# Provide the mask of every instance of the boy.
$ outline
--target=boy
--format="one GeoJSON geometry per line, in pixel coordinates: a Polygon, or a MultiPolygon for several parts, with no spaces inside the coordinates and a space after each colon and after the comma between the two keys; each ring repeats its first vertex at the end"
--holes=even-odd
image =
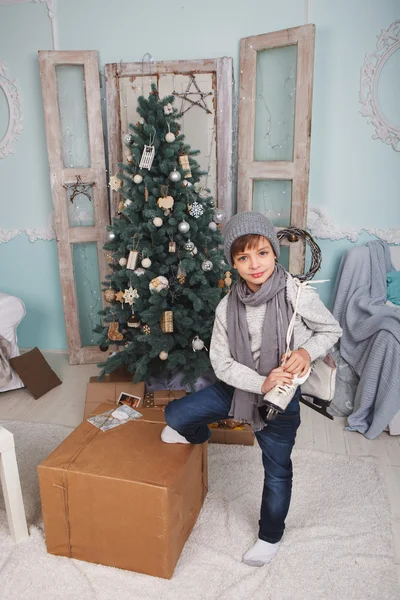
{"type": "Polygon", "coordinates": [[[284,530],[291,497],[292,481],[292,469],[291,454],[300,420],[299,396],[300,390],[298,384],[308,376],[311,362],[321,356],[325,356],[341,335],[341,328],[312,288],[304,287],[299,299],[292,343],[293,349],[285,356],[287,330],[293,313],[297,291],[296,282],[277,261],[280,251],[274,225],[261,213],[248,212],[235,215],[225,226],[224,250],[227,261],[238,271],[239,279],[230,292],[217,306],[210,348],[210,360],[218,380],[214,385],[170,403],[165,410],[166,426],[162,433],[162,440],[167,443],[204,443],[210,436],[208,424],[231,417],[251,424],[261,449],[265,475],[257,541],[242,557],[243,562],[251,566],[261,566],[270,562],[277,552],[284,530]],[[266,400],[283,393],[289,401],[285,411],[272,420],[267,420],[266,400]]]}

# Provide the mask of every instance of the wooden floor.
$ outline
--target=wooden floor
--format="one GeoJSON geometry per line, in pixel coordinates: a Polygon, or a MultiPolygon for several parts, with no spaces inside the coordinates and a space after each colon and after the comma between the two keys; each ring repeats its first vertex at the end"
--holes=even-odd
{"type": "MultiPolygon", "coordinates": [[[[391,436],[384,431],[376,440],[369,440],[359,433],[344,431],[345,418],[329,420],[302,404],[301,409],[302,423],[297,435],[296,448],[311,449],[355,456],[372,456],[377,457],[380,471],[385,481],[391,506],[392,524],[397,556],[396,563],[400,582],[400,436],[391,436]]],[[[0,420],[9,419],[76,426],[82,421],[87,383],[92,375],[99,374],[96,365],[69,366],[66,353],[45,353],[46,360],[64,383],[37,400],[34,400],[30,393],[24,389],[0,393],[0,420]]]]}

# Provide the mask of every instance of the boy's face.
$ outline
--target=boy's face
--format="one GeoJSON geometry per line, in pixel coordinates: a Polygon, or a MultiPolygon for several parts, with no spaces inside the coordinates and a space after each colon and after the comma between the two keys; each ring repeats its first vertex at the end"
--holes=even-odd
{"type": "Polygon", "coordinates": [[[276,257],[268,238],[260,237],[255,248],[251,249],[247,246],[243,252],[236,254],[233,258],[233,265],[240,275],[246,282],[250,290],[254,292],[258,290],[262,284],[266,282],[272,274],[274,270],[276,257]]]}

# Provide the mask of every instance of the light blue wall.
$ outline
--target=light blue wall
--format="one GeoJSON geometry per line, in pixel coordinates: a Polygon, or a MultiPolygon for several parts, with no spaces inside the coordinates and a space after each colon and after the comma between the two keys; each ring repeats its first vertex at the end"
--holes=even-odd
{"type": "MultiPolygon", "coordinates": [[[[311,0],[310,20],[317,27],[309,204],[326,209],[336,226],[400,228],[400,155],[381,142],[372,140],[373,129],[359,113],[358,95],[360,71],[365,55],[374,51],[378,34],[400,16],[400,0],[365,0],[361,2],[345,0],[311,0]]],[[[305,24],[305,0],[248,0],[204,0],[200,2],[181,0],[134,2],[130,0],[57,0],[56,11],[60,50],[98,50],[101,69],[107,62],[138,61],[149,51],[157,60],[184,59],[226,56],[233,56],[236,82],[238,80],[239,38],[305,24]]],[[[44,227],[51,212],[51,202],[37,51],[52,49],[51,31],[45,3],[0,6],[0,59],[6,63],[20,87],[24,105],[24,132],[15,146],[15,155],[0,161],[0,229],[44,227]]],[[[20,345],[28,347],[36,345],[44,349],[64,349],[66,344],[55,241],[29,243],[24,234],[8,243],[0,245],[0,290],[15,294],[24,300],[28,312],[19,329],[20,345]]],[[[322,277],[333,280],[321,290],[321,297],[329,304],[336,271],[344,250],[352,245],[347,241],[319,240],[323,255],[322,277]]],[[[363,234],[356,243],[364,243],[370,237],[363,234]]]]}

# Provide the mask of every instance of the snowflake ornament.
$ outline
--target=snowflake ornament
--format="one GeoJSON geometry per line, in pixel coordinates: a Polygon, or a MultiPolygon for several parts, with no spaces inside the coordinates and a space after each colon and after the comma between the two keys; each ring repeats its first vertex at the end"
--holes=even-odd
{"type": "Polygon", "coordinates": [[[114,175],[110,177],[109,184],[110,188],[114,191],[119,191],[123,183],[117,176],[118,175],[114,175]]]}
{"type": "Polygon", "coordinates": [[[136,298],[140,298],[137,290],[132,288],[132,286],[129,287],[129,288],[124,291],[123,297],[126,303],[127,303],[131,306],[133,304],[136,298]]]}
{"type": "Polygon", "coordinates": [[[193,217],[197,219],[198,218],[204,214],[204,211],[203,206],[199,203],[195,201],[191,206],[190,204],[189,213],[189,214],[193,217]]]}
{"type": "Polygon", "coordinates": [[[173,111],[173,107],[171,103],[169,103],[164,106],[164,114],[168,115],[172,113],[173,111]]]}

